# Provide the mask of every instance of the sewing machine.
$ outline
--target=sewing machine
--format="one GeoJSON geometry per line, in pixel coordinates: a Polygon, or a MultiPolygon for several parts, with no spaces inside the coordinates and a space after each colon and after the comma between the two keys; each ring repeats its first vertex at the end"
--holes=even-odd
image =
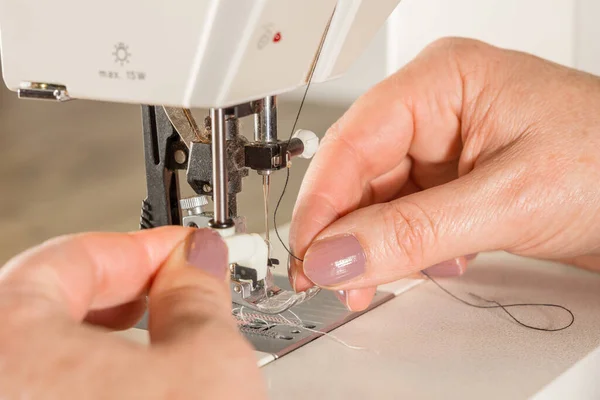
{"type": "MultiPolygon", "coordinates": [[[[264,313],[276,314],[312,297],[319,291],[316,287],[300,294],[280,289],[273,281],[270,269],[280,261],[269,256],[269,242],[256,233],[246,233],[243,216],[237,214],[236,196],[242,189],[242,180],[252,170],[262,175],[266,199],[272,173],[289,168],[293,157],[311,158],[318,146],[318,137],[310,131],[298,129],[292,137],[281,139],[277,127],[277,95],[313,83],[324,82],[343,74],[357,57],[400,0],[380,0],[375,3],[364,0],[272,0],[124,1],[110,0],[93,4],[71,0],[60,0],[49,3],[32,0],[0,2],[1,49],[5,84],[22,98],[60,101],[86,99],[144,104],[142,112],[147,184],[147,195],[141,211],[141,229],[174,224],[196,227],[210,227],[220,232],[228,244],[233,302],[264,313]],[[187,181],[197,195],[186,199],[179,199],[178,170],[186,170],[187,181]],[[254,117],[254,140],[247,140],[240,132],[239,119],[254,117]],[[191,108],[206,108],[211,112],[202,123],[195,123],[191,108]],[[212,210],[206,209],[212,199],[212,210]]],[[[267,227],[268,233],[268,209],[265,201],[267,227]]]]}
{"type": "MultiPolygon", "coordinates": [[[[490,292],[494,298],[540,302],[559,299],[578,316],[572,329],[551,335],[522,329],[496,313],[463,307],[427,282],[414,288],[420,281],[401,281],[381,287],[370,311],[359,318],[344,310],[331,293],[322,293],[308,301],[315,291],[297,295],[279,287],[271,278],[285,281],[285,270],[273,259],[286,257],[285,251],[275,240],[271,250],[260,235],[244,233],[244,220],[237,212],[236,195],[242,189],[241,180],[254,169],[266,178],[286,168],[292,156],[310,156],[317,144],[310,132],[301,132],[290,140],[277,132],[276,95],[313,83],[323,82],[343,74],[395,6],[398,0],[284,0],[108,1],[103,2],[0,0],[0,26],[3,74],[7,86],[22,97],[63,101],[79,98],[152,105],[142,107],[148,193],[142,211],[142,228],[172,224],[211,226],[224,234],[232,254],[232,294],[236,302],[256,311],[275,312],[291,306],[300,316],[304,307],[313,316],[306,328],[330,332],[349,344],[367,349],[353,350],[308,331],[270,329],[263,337],[252,335],[251,340],[261,352],[256,353],[273,398],[306,399],[307,389],[323,398],[526,398],[598,398],[597,372],[600,364],[600,314],[596,305],[600,279],[597,275],[556,264],[500,254],[481,255],[466,277],[443,282],[453,293],[490,292]],[[177,172],[184,169],[197,197],[179,199],[177,172]],[[254,141],[246,141],[239,132],[240,118],[254,118],[254,141]],[[211,108],[209,119],[197,124],[191,117],[190,108],[211,108]]],[[[570,32],[567,24],[559,18],[540,34],[552,50],[570,32]],[[564,31],[551,35],[558,26],[567,26],[564,31]]],[[[532,17],[521,10],[548,10],[546,2],[516,3],[505,6],[520,10],[522,32],[531,30],[532,17]]],[[[470,20],[481,20],[477,11],[491,6],[473,1],[458,24],[462,27],[470,20]]],[[[428,20],[431,25],[458,17],[447,13],[455,3],[441,2],[436,9],[443,18],[428,20]]],[[[514,31],[515,13],[499,20],[494,10],[497,25],[514,31]]],[[[146,332],[134,329],[123,335],[147,343],[146,332]]],[[[557,13],[570,20],[569,7],[557,13]]],[[[421,48],[425,44],[411,41],[411,45],[421,48]]]]}

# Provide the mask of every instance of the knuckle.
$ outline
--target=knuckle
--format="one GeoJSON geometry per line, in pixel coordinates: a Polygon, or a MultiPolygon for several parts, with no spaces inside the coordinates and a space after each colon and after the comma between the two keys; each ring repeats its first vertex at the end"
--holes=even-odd
{"type": "Polygon", "coordinates": [[[387,209],[384,213],[385,223],[392,231],[386,236],[390,238],[388,245],[392,254],[396,253],[406,260],[412,266],[417,268],[422,267],[426,258],[426,251],[434,246],[435,238],[437,235],[437,225],[434,218],[427,213],[423,208],[413,203],[404,201],[388,203],[387,209]]]}
{"type": "Polygon", "coordinates": [[[432,51],[449,52],[455,54],[459,54],[467,52],[472,52],[481,50],[486,47],[492,47],[482,42],[477,40],[467,38],[455,37],[442,37],[429,44],[426,48],[427,51],[432,51]]]}
{"type": "Polygon", "coordinates": [[[151,298],[151,305],[158,306],[170,310],[170,315],[184,315],[189,314],[193,315],[198,314],[199,308],[203,310],[209,311],[222,308],[222,302],[221,297],[217,291],[208,288],[201,290],[195,287],[192,286],[188,287],[180,287],[173,289],[168,289],[159,294],[154,296],[154,299],[151,298]]]}
{"type": "Polygon", "coordinates": [[[467,74],[472,80],[474,76],[484,76],[490,65],[496,65],[498,56],[497,48],[483,42],[472,39],[452,37],[445,37],[435,41],[429,45],[423,50],[422,55],[426,58],[449,65],[456,69],[464,79],[467,74]]]}

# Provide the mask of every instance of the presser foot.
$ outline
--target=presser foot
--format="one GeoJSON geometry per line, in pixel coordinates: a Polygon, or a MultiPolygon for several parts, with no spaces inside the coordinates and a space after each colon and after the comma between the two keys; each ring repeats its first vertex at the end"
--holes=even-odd
{"type": "Polygon", "coordinates": [[[292,307],[312,299],[321,289],[317,287],[313,287],[299,293],[289,290],[283,290],[273,283],[273,276],[269,270],[267,276],[264,280],[259,281],[255,284],[251,281],[232,280],[231,287],[232,301],[236,304],[266,314],[279,314],[288,310],[292,307]]]}

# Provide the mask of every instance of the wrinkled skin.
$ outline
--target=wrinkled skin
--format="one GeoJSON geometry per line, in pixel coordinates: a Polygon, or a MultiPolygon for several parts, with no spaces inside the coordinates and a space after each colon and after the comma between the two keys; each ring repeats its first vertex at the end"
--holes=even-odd
{"type": "MultiPolygon", "coordinates": [[[[327,133],[303,183],[292,221],[291,242],[294,252],[303,258],[313,242],[348,232],[358,238],[366,257],[366,268],[363,276],[326,288],[345,291],[347,305],[354,310],[365,308],[369,303],[377,285],[403,278],[423,269],[450,260],[456,264],[455,275],[464,272],[468,255],[491,250],[505,250],[518,255],[566,261],[583,267],[600,270],[600,79],[526,54],[499,49],[480,42],[463,39],[443,39],[429,46],[415,60],[365,94],[327,133]]],[[[302,262],[294,261],[290,268],[290,279],[296,290],[302,290],[313,284],[307,276],[302,262]]]]}

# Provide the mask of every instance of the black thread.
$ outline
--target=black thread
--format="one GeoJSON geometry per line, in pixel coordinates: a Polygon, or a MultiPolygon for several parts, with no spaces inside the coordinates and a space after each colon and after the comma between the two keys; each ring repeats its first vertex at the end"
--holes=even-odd
{"type": "MultiPolygon", "coordinates": [[[[307,85],[305,90],[293,125],[288,139],[287,144],[289,146],[293,136],[310,87],[321,53],[323,46],[324,40],[322,40],[319,47],[311,70],[307,81],[307,85]]],[[[298,257],[286,246],[279,233],[277,225],[277,213],[282,200],[286,192],[289,181],[290,173],[289,168],[286,168],[286,177],[283,189],[277,203],[274,211],[273,220],[274,229],[279,241],[290,256],[298,261],[303,262],[304,260],[298,257]]],[[[323,37],[326,37],[329,29],[329,25],[328,23],[323,37]]]]}
{"type": "Polygon", "coordinates": [[[572,311],[561,305],[549,303],[525,303],[503,304],[493,300],[489,300],[472,293],[468,294],[478,299],[489,303],[493,303],[495,305],[481,305],[472,303],[460,298],[445,288],[428,274],[427,272],[421,271],[428,279],[434,283],[437,287],[456,300],[457,300],[464,304],[475,308],[484,309],[500,308],[517,323],[522,326],[529,329],[547,332],[553,332],[565,330],[571,326],[575,322],[575,317],[572,311]],[[506,309],[512,307],[541,307],[558,308],[564,310],[570,315],[571,319],[567,325],[557,328],[552,329],[548,328],[541,328],[524,323],[506,309]]]}
{"type": "Polygon", "coordinates": [[[288,184],[290,172],[289,173],[289,168],[286,168],[286,177],[283,190],[275,208],[273,220],[274,220],[274,229],[277,236],[280,242],[289,255],[293,258],[301,262],[305,261],[293,254],[291,250],[286,246],[279,233],[277,226],[276,218],[278,209],[281,202],[283,198],[288,184]]]}
{"type": "MultiPolygon", "coordinates": [[[[292,251],[288,248],[282,239],[279,233],[277,225],[277,213],[283,198],[286,192],[289,181],[290,173],[290,168],[286,168],[286,177],[284,185],[282,191],[275,208],[273,218],[273,223],[275,232],[280,242],[289,255],[298,261],[303,262],[304,260],[294,255],[292,251]]],[[[320,55],[320,49],[315,61],[315,67],[311,71],[303,97],[290,134],[287,143],[288,147],[289,145],[294,133],[302,110],[307,96],[308,91],[310,87],[318,59],[320,55]]]]}
{"type": "MultiPolygon", "coordinates": [[[[290,173],[290,168],[286,166],[286,177],[282,191],[274,210],[273,221],[274,229],[279,241],[290,256],[298,261],[303,262],[304,260],[294,255],[292,251],[288,248],[282,239],[278,230],[277,223],[277,213],[283,198],[286,192],[289,181],[290,173]]],[[[295,130],[310,86],[314,72],[315,68],[311,71],[303,97],[290,134],[288,140],[287,145],[289,146],[295,130]]],[[[315,65],[318,60],[319,53],[316,60],[315,65]]]]}

